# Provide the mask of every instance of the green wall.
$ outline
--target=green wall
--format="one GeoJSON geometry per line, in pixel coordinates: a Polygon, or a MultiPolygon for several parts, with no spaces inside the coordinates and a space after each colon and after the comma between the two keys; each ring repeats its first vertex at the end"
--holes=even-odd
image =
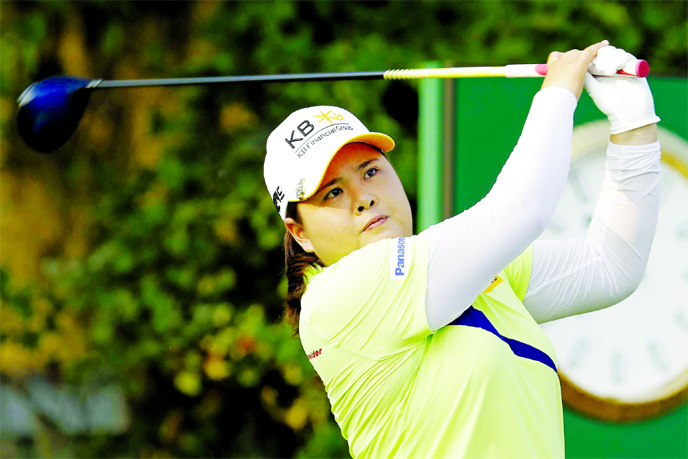
{"type": "MultiPolygon", "coordinates": [[[[464,79],[456,81],[454,130],[455,134],[455,179],[454,209],[459,212],[475,204],[488,192],[507,158],[517,141],[534,95],[540,87],[542,80],[532,79],[484,79],[464,79]]],[[[688,140],[688,84],[686,80],[658,78],[649,81],[656,103],[656,111],[662,119],[661,126],[688,140]]],[[[576,125],[604,118],[585,92],[581,97],[574,119],[576,125]]]]}
{"type": "MultiPolygon", "coordinates": [[[[542,83],[540,79],[521,79],[484,78],[480,79],[456,79],[450,91],[441,80],[423,80],[420,87],[418,224],[419,231],[441,220],[446,212],[442,210],[444,200],[449,199],[456,214],[472,206],[488,193],[504,163],[517,141],[534,95],[542,83]],[[446,166],[454,169],[452,193],[442,192],[442,171],[446,166]],[[454,147],[449,165],[437,159],[444,157],[443,145],[448,137],[454,147]],[[453,117],[448,118],[440,105],[452,107],[453,117]]],[[[660,418],[642,422],[626,424],[610,424],[597,421],[565,409],[566,456],[572,458],[626,457],[643,458],[688,457],[688,406],[684,405],[660,418]]],[[[655,99],[656,112],[662,119],[661,126],[688,140],[688,83],[685,79],[657,78],[648,79],[655,99]]],[[[575,125],[604,118],[584,92],[575,114],[575,125]]]]}

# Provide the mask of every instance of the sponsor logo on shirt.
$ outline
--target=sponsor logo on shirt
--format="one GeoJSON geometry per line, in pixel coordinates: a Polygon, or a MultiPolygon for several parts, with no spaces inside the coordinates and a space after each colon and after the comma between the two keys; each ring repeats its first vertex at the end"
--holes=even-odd
{"type": "Polygon", "coordinates": [[[484,293],[489,293],[502,282],[502,279],[498,276],[496,276],[491,283],[483,292],[484,293]]]}
{"type": "Polygon", "coordinates": [[[390,277],[397,279],[405,278],[408,273],[408,265],[407,261],[408,249],[408,243],[406,238],[398,238],[393,241],[390,250],[390,277]]]}
{"type": "Polygon", "coordinates": [[[308,355],[308,359],[311,360],[321,355],[322,353],[322,348],[315,350],[309,354],[308,355]]]}

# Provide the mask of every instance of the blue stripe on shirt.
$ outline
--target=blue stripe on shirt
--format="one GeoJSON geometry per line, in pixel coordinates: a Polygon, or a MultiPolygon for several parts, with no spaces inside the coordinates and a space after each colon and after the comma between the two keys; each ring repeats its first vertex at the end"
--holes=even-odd
{"type": "Polygon", "coordinates": [[[482,311],[476,309],[471,305],[461,316],[448,325],[460,325],[478,328],[485,330],[493,334],[507,344],[515,355],[524,358],[540,362],[557,371],[555,364],[551,358],[544,352],[530,345],[517,340],[505,337],[499,333],[482,311]]]}

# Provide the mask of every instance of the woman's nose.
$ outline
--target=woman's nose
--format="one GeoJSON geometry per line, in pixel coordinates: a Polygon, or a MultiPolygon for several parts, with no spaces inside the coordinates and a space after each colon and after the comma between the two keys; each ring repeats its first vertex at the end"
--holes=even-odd
{"type": "Polygon", "coordinates": [[[365,208],[370,208],[374,206],[375,205],[375,201],[374,199],[370,199],[369,203],[366,206],[365,202],[358,206],[358,212],[360,213],[367,209],[365,208]]]}

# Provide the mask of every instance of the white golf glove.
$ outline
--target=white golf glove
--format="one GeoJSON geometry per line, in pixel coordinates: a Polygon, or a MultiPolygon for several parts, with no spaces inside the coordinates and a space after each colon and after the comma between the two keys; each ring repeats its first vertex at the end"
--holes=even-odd
{"type": "Polygon", "coordinates": [[[627,62],[636,59],[633,55],[613,46],[607,46],[600,49],[590,65],[589,70],[597,74],[610,75],[606,76],[594,77],[589,73],[585,73],[585,88],[600,111],[607,116],[611,124],[611,134],[617,134],[660,121],[659,117],[655,114],[653,98],[646,78],[623,76],[616,76],[616,71],[624,67],[627,62]]]}

